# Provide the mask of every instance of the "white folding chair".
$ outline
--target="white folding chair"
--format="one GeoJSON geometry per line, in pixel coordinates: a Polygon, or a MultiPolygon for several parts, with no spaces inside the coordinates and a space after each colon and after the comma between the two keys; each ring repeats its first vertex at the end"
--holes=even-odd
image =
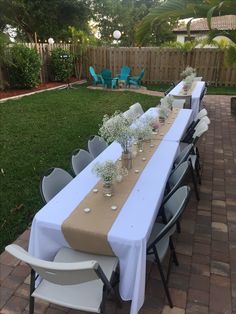
{"type": "Polygon", "coordinates": [[[75,251],[70,248],[61,248],[57,253],[53,261],[49,261],[41,260],[32,256],[21,247],[15,244],[6,246],[5,250],[20,260],[30,265],[31,269],[30,292],[30,298],[29,313],[34,314],[34,298],[38,298],[58,305],[78,310],[98,313],[105,312],[105,308],[107,296],[113,297],[116,301],[118,305],[121,305],[121,300],[117,291],[114,287],[118,282],[118,260],[116,257],[95,255],[75,251]],[[36,288],[35,281],[39,275],[42,280],[36,288]]]}
{"type": "Polygon", "coordinates": [[[101,137],[97,135],[93,135],[92,137],[91,135],[88,141],[88,150],[90,154],[91,154],[93,158],[95,158],[103,151],[108,147],[108,143],[101,137]]]}
{"type": "Polygon", "coordinates": [[[70,182],[73,178],[68,172],[63,169],[59,168],[51,168],[46,171],[42,177],[40,181],[40,192],[42,199],[46,205],[47,201],[48,202],[70,182]]]}
{"type": "Polygon", "coordinates": [[[72,169],[75,175],[79,174],[93,159],[93,157],[88,151],[81,149],[76,149],[76,150],[72,152],[71,159],[71,163],[72,169]]]}
{"type": "Polygon", "coordinates": [[[144,112],[144,111],[140,103],[136,102],[138,103],[136,103],[131,106],[130,105],[130,110],[133,112],[136,117],[137,118],[141,116],[144,112]]]}
{"type": "Polygon", "coordinates": [[[188,186],[184,186],[179,188],[165,204],[165,211],[169,213],[170,217],[171,217],[167,224],[155,223],[148,241],[147,248],[147,258],[153,260],[157,266],[160,273],[164,288],[169,304],[172,309],[173,305],[168,287],[168,283],[171,267],[173,261],[177,266],[179,265],[171,237],[175,230],[175,226],[181,217],[187,205],[189,199],[190,189],[188,186]],[[167,254],[169,248],[170,250],[169,263],[167,273],[166,277],[162,266],[162,262],[167,254]]]}

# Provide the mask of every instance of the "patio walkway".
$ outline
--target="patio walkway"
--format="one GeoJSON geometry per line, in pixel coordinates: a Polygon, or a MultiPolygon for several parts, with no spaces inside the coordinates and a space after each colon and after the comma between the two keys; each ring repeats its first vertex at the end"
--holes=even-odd
{"type": "MultiPolygon", "coordinates": [[[[144,305],[139,314],[168,314],[172,313],[179,314],[223,314],[236,313],[236,116],[230,115],[230,96],[205,96],[205,103],[211,122],[209,130],[199,145],[202,164],[202,184],[200,188],[200,194],[201,200],[197,203],[193,194],[182,221],[182,233],[176,237],[176,245],[180,266],[172,268],[169,285],[173,301],[175,306],[172,310],[167,306],[162,285],[159,279],[158,272],[155,265],[149,265],[147,277],[146,298],[144,305]]],[[[27,313],[28,307],[29,268],[4,252],[0,257],[0,264],[1,268],[0,275],[1,290],[0,295],[0,314],[27,313]]],[[[56,314],[74,313],[81,314],[86,312],[70,310],[36,300],[35,313],[56,314]]],[[[112,303],[108,303],[107,314],[129,314],[129,303],[125,302],[122,309],[116,309],[112,303]]],[[[30,230],[26,230],[15,242],[26,247],[30,230]]]]}

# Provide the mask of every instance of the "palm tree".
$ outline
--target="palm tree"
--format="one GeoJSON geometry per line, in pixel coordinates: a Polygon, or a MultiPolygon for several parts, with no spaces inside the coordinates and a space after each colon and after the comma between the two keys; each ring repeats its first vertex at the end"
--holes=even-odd
{"type": "MultiPolygon", "coordinates": [[[[191,18],[187,25],[188,32],[189,32],[192,19],[195,18],[207,17],[208,21],[209,30],[211,31],[211,18],[212,16],[232,14],[236,13],[235,0],[175,0],[167,0],[160,4],[156,7],[151,9],[149,13],[141,22],[137,30],[136,35],[136,39],[140,45],[146,33],[154,24],[159,23],[164,20],[167,21],[174,18],[177,20],[187,18],[191,18]]],[[[233,31],[228,31],[228,36],[235,39],[235,31],[231,30],[233,31]]]]}

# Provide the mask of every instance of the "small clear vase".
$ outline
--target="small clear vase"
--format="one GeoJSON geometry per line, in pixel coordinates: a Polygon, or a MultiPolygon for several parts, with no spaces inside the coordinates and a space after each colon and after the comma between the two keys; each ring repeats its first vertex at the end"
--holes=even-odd
{"type": "Polygon", "coordinates": [[[143,152],[143,140],[141,139],[139,139],[137,143],[138,152],[140,153],[143,152]]]}
{"type": "Polygon", "coordinates": [[[104,180],[103,187],[103,192],[104,196],[111,197],[113,195],[113,191],[112,180],[104,180]]]}
{"type": "Polygon", "coordinates": [[[122,152],[121,161],[122,159],[122,168],[124,168],[128,169],[128,170],[132,168],[132,153],[130,152],[122,152]]]}

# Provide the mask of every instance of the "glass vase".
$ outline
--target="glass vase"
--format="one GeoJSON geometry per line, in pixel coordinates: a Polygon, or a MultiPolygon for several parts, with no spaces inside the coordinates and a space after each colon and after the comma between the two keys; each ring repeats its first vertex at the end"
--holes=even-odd
{"type": "Polygon", "coordinates": [[[139,139],[137,143],[138,152],[140,153],[143,152],[143,140],[141,139],[139,139]]]}
{"type": "Polygon", "coordinates": [[[109,197],[113,195],[113,191],[112,180],[104,180],[103,187],[103,192],[104,196],[105,196],[109,197]]]}
{"type": "Polygon", "coordinates": [[[132,168],[132,153],[130,152],[122,152],[121,161],[122,159],[122,168],[124,168],[128,169],[128,170],[132,168]]]}

